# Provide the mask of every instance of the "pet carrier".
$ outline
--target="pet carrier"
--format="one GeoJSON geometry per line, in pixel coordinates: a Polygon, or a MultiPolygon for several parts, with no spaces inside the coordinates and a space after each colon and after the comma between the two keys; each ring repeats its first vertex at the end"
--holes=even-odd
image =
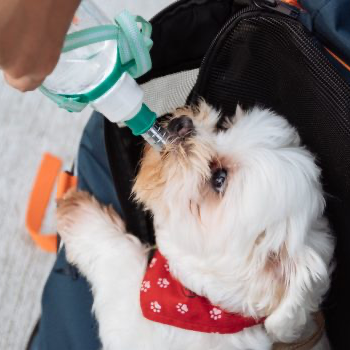
{"type": "MultiPolygon", "coordinates": [[[[145,92],[146,102],[159,116],[164,116],[176,107],[197,102],[199,96],[220,110],[223,117],[234,114],[238,102],[245,108],[259,105],[270,108],[287,118],[298,130],[304,143],[316,156],[322,171],[322,176],[327,202],[327,211],[337,243],[335,255],[336,266],[331,289],[323,307],[328,335],[334,349],[338,350],[350,348],[348,337],[350,304],[347,291],[349,279],[348,270],[350,263],[350,215],[350,67],[344,62],[350,62],[350,23],[347,19],[350,13],[350,4],[345,0],[314,1],[306,0],[282,2],[275,0],[180,0],[162,11],[152,19],[154,46],[151,51],[153,69],[138,80],[145,92]]],[[[78,187],[92,193],[103,203],[112,203],[125,219],[128,230],[145,242],[154,242],[152,218],[130,199],[131,188],[137,169],[143,145],[142,139],[135,138],[127,128],[119,127],[96,113],[90,121],[84,133],[78,159],[78,187]]],[[[91,314],[92,299],[86,280],[65,261],[64,248],[59,251],[57,260],[44,290],[42,318],[31,349],[93,349],[98,349],[97,326],[91,314]]]]}

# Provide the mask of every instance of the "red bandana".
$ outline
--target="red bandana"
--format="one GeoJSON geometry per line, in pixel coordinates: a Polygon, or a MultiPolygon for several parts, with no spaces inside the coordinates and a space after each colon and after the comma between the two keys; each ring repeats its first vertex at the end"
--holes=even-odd
{"type": "Polygon", "coordinates": [[[140,297],[141,308],[145,318],[157,322],[189,330],[210,333],[230,334],[239,332],[246,328],[262,323],[264,319],[257,320],[237,314],[229,313],[211,304],[209,300],[204,297],[199,296],[182,286],[180,282],[173,278],[169,271],[169,267],[165,258],[157,250],[147,270],[141,286],[140,297]]]}

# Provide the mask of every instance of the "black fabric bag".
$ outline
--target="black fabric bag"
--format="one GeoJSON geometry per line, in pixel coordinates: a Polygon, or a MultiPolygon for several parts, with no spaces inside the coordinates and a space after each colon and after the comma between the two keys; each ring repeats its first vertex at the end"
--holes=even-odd
{"type": "MultiPolygon", "coordinates": [[[[347,284],[350,280],[347,270],[350,266],[350,84],[350,73],[323,46],[331,49],[345,61],[349,56],[348,45],[342,35],[334,40],[334,30],[344,34],[330,19],[329,32],[322,22],[321,11],[327,3],[332,10],[327,14],[328,18],[345,18],[340,13],[350,9],[344,1],[313,1],[300,1],[310,12],[271,0],[182,0],[175,3],[152,19],[154,46],[152,50],[153,69],[138,81],[145,87],[147,103],[159,114],[164,114],[185,103],[195,103],[200,96],[221,110],[223,116],[233,115],[238,102],[246,108],[258,105],[269,107],[287,118],[298,130],[304,143],[316,156],[323,173],[323,183],[327,198],[327,211],[337,243],[335,256],[336,266],[331,290],[324,305],[327,331],[334,349],[350,349],[350,342],[346,331],[350,328],[350,301],[347,284]]],[[[130,198],[131,188],[141,154],[143,141],[132,136],[129,130],[112,124],[106,120],[105,125],[106,148],[115,185],[129,230],[146,242],[154,242],[152,220],[130,198]]]]}

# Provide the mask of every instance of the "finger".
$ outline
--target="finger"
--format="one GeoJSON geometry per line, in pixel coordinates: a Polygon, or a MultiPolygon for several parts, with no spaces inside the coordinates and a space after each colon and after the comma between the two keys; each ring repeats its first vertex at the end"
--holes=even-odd
{"type": "Polygon", "coordinates": [[[25,76],[18,78],[13,78],[12,76],[5,72],[4,75],[5,79],[9,85],[22,92],[30,91],[34,90],[38,87],[40,86],[44,79],[40,79],[34,78],[30,76],[25,76]]]}

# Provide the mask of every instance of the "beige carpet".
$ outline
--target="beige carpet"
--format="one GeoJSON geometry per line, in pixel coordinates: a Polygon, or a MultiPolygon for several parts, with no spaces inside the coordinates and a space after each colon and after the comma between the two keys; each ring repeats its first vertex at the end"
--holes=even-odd
{"type": "MultiPolygon", "coordinates": [[[[50,152],[62,158],[66,166],[69,167],[77,151],[80,136],[91,110],[87,110],[80,114],[71,114],[59,109],[38,92],[22,94],[7,86],[0,74],[0,350],[23,350],[32,329],[40,314],[40,299],[44,283],[55,259],[54,255],[43,252],[34,246],[25,229],[25,211],[30,192],[43,152],[50,152]]],[[[118,13],[120,9],[127,8],[131,11],[149,18],[170,2],[170,0],[124,1],[98,0],[105,11],[111,16],[118,13]]],[[[49,214],[43,226],[45,232],[55,231],[54,212],[53,201],[49,209],[49,214]]]]}

